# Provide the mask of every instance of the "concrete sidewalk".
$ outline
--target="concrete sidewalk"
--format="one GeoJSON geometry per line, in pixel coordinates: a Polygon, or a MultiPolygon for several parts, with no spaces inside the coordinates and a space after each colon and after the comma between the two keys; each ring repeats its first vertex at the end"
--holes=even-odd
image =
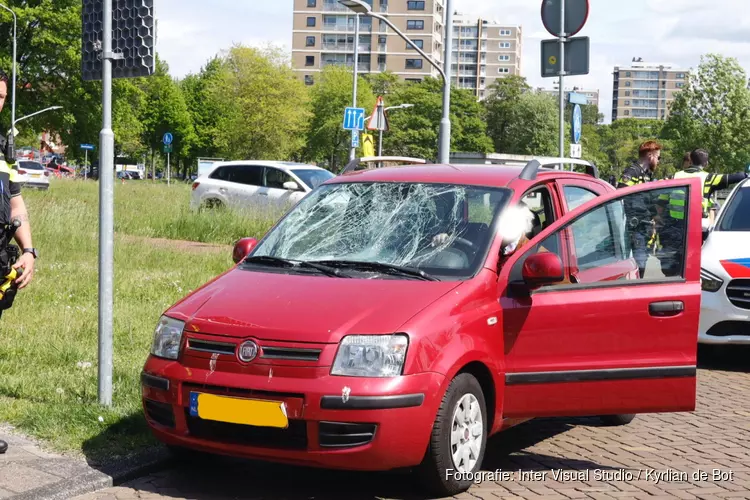
{"type": "Polygon", "coordinates": [[[66,499],[112,486],[117,483],[150,472],[166,463],[167,453],[161,449],[153,450],[125,461],[103,467],[93,468],[82,458],[59,455],[45,451],[40,444],[18,432],[9,425],[0,423],[0,438],[10,443],[6,454],[0,455],[0,498],[11,498],[15,500],[36,499],[66,499]]]}

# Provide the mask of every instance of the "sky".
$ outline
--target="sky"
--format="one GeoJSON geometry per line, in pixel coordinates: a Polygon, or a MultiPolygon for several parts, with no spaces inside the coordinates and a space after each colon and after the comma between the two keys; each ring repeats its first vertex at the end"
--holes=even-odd
{"type": "MultiPolygon", "coordinates": [[[[628,65],[634,57],[642,57],[644,62],[671,64],[683,69],[695,68],[700,62],[701,55],[712,52],[737,58],[746,70],[750,69],[750,2],[746,0],[590,0],[590,13],[586,26],[575,36],[589,36],[591,45],[590,74],[565,78],[565,88],[576,86],[600,91],[600,109],[609,123],[611,116],[612,74],[615,65],[628,65]]],[[[156,3],[155,12],[158,22],[156,51],[168,62],[172,75],[179,77],[199,71],[209,58],[235,44],[257,46],[271,43],[282,46],[291,51],[292,23],[292,0],[211,0],[210,4],[204,0],[161,0],[156,3]]],[[[541,0],[453,0],[454,9],[464,15],[498,21],[503,24],[517,24],[523,27],[523,49],[522,74],[533,87],[552,88],[558,78],[542,78],[540,74],[540,42],[552,37],[544,28],[540,15],[541,0]]]]}

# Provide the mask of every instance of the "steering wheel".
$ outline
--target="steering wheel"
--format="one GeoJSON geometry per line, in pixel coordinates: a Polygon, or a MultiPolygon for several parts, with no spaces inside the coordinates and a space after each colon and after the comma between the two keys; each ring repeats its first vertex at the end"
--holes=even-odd
{"type": "Polygon", "coordinates": [[[477,248],[475,243],[471,241],[461,237],[455,237],[454,242],[459,244],[467,249],[471,251],[473,251],[477,248]]]}

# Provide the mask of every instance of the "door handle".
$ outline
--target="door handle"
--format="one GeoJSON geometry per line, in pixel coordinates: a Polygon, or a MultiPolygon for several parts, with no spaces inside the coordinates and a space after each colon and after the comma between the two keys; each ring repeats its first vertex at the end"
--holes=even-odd
{"type": "Polygon", "coordinates": [[[261,196],[268,196],[268,194],[263,192],[262,192],[257,193],[261,196]]]}
{"type": "Polygon", "coordinates": [[[227,189],[225,188],[221,188],[218,190],[222,193],[226,193],[227,191],[227,189]]]}
{"type": "Polygon", "coordinates": [[[681,301],[665,301],[661,302],[654,302],[649,305],[649,315],[661,317],[676,316],[684,311],[684,303],[681,301]]]}

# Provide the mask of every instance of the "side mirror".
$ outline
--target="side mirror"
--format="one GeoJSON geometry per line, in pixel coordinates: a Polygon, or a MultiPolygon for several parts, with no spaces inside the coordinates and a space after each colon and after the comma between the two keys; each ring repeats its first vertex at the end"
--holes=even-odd
{"type": "Polygon", "coordinates": [[[702,231],[702,241],[704,242],[707,240],[710,233],[710,229],[708,228],[703,228],[702,231]]]}
{"type": "Polygon", "coordinates": [[[241,261],[250,254],[250,252],[258,245],[258,240],[254,238],[242,238],[235,243],[232,256],[235,264],[239,263],[241,261]]]}
{"type": "Polygon", "coordinates": [[[300,188],[299,186],[296,182],[292,181],[288,181],[283,184],[283,188],[287,190],[293,191],[297,191],[301,189],[300,188]]]}
{"type": "Polygon", "coordinates": [[[537,288],[547,284],[561,282],[564,278],[563,262],[557,254],[549,252],[542,252],[529,256],[524,263],[522,270],[522,275],[525,283],[531,288],[537,288]]]}

